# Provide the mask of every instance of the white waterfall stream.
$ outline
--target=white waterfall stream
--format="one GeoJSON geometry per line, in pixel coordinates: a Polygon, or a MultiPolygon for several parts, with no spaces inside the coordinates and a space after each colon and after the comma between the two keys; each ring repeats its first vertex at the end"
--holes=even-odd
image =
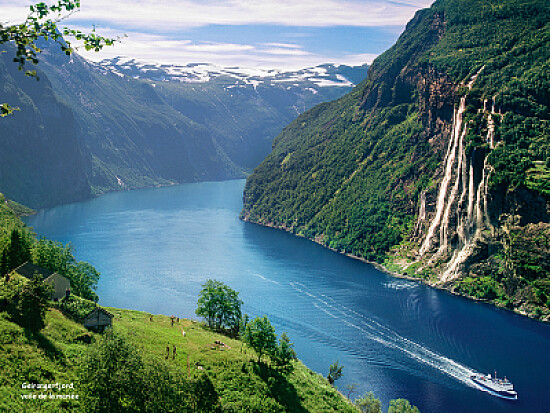
{"type": "Polygon", "coordinates": [[[462,96],[458,110],[454,112],[453,121],[453,126],[452,133],[445,158],[445,169],[444,176],[439,189],[436,208],[436,213],[430,224],[427,235],[422,244],[419,253],[421,257],[432,247],[432,240],[437,229],[441,229],[441,221],[446,203],[448,186],[451,180],[452,174],[454,167],[458,143],[460,132],[462,128],[462,117],[466,107],[465,101],[467,100],[462,96]]]}
{"type": "MultiPolygon", "coordinates": [[[[454,112],[451,135],[444,160],[444,174],[438,189],[435,213],[429,224],[428,230],[419,250],[419,259],[428,259],[428,264],[432,264],[441,258],[447,261],[440,278],[441,282],[448,281],[456,277],[462,265],[471,254],[481,234],[482,229],[490,225],[487,209],[487,186],[490,168],[485,159],[481,173],[481,178],[476,180],[476,167],[473,154],[467,158],[466,153],[465,137],[468,131],[468,125],[464,124],[463,118],[466,107],[466,96],[463,96],[454,112]],[[451,246],[454,248],[450,258],[446,254],[451,246]],[[438,240],[437,250],[433,251],[438,240]],[[456,233],[456,240],[452,237],[456,233]]],[[[494,146],[494,136],[495,124],[492,116],[495,112],[494,101],[487,119],[487,132],[486,141],[490,151],[494,146]]],[[[419,218],[419,224],[426,219],[425,200],[423,198],[419,218]]],[[[467,86],[469,90],[483,68],[473,76],[467,86]]],[[[484,113],[486,110],[487,102],[484,102],[484,113]]]]}

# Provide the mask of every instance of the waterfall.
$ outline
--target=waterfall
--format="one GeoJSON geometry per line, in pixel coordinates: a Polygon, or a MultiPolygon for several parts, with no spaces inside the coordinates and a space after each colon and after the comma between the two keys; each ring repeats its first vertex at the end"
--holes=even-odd
{"type": "MultiPolygon", "coordinates": [[[[451,191],[445,202],[446,203],[445,212],[440,227],[440,244],[437,255],[438,256],[446,250],[448,246],[449,222],[450,220],[451,210],[463,180],[463,165],[465,164],[464,139],[467,132],[467,128],[464,128],[460,136],[457,157],[458,157],[458,161],[456,169],[456,178],[451,191]]],[[[466,187],[462,184],[464,190],[466,187]]],[[[460,226],[457,225],[458,230],[460,226]]],[[[459,222],[460,218],[458,218],[459,222]]]]}
{"type": "Polygon", "coordinates": [[[453,125],[451,137],[445,157],[445,171],[439,190],[436,207],[436,213],[429,227],[427,235],[423,242],[419,251],[419,255],[422,256],[432,247],[432,242],[436,229],[440,229],[441,220],[445,207],[448,187],[451,180],[454,167],[460,132],[462,128],[462,117],[466,107],[466,98],[465,96],[461,98],[459,108],[455,112],[453,116],[453,125]]]}
{"type": "Polygon", "coordinates": [[[477,189],[475,196],[475,221],[471,222],[470,230],[466,233],[467,235],[464,240],[454,252],[451,259],[448,263],[440,279],[441,282],[449,281],[457,276],[461,266],[471,254],[475,245],[481,234],[481,230],[490,224],[487,208],[487,196],[488,180],[490,169],[487,163],[487,159],[485,159],[482,173],[482,177],[477,189]]]}
{"type": "MultiPolygon", "coordinates": [[[[429,266],[442,259],[446,261],[440,281],[444,282],[452,279],[457,276],[462,265],[471,254],[481,236],[482,229],[490,226],[487,208],[487,194],[490,171],[485,152],[485,158],[481,172],[479,162],[477,168],[475,162],[476,151],[467,158],[466,153],[465,138],[469,128],[463,123],[463,116],[466,109],[466,96],[463,96],[453,114],[453,122],[451,134],[444,160],[444,174],[438,189],[437,200],[434,214],[419,250],[418,260],[426,259],[429,266]],[[450,249],[453,251],[451,257],[447,255],[450,249]],[[436,242],[438,242],[437,248],[434,252],[436,242]]],[[[494,146],[495,123],[492,115],[495,114],[494,98],[491,109],[487,117],[487,132],[486,141],[490,151],[494,146]]],[[[421,199],[421,209],[417,226],[421,224],[420,216],[424,220],[426,216],[425,201],[421,199]]],[[[473,76],[467,86],[471,88],[482,69],[473,76]]],[[[489,112],[486,101],[484,101],[483,113],[489,112]]]]}
{"type": "Polygon", "coordinates": [[[426,218],[426,192],[424,191],[422,191],[420,197],[420,203],[421,203],[419,211],[419,221],[424,221],[426,218]]]}
{"type": "Polygon", "coordinates": [[[422,234],[422,226],[426,218],[426,190],[422,190],[420,194],[420,204],[417,221],[415,225],[414,232],[418,236],[422,234]]]}

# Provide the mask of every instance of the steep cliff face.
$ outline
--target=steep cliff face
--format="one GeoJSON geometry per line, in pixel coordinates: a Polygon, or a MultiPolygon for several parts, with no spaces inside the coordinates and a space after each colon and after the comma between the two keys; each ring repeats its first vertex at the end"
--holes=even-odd
{"type": "Polygon", "coordinates": [[[7,53],[1,53],[0,58],[0,86],[3,90],[2,97],[12,105],[20,108],[16,115],[3,118],[0,122],[0,187],[6,196],[31,207],[42,207],[78,201],[89,197],[91,193],[87,174],[91,167],[90,160],[83,153],[83,148],[77,136],[77,126],[72,111],[58,99],[46,77],[39,71],[38,75],[44,77],[40,82],[24,76],[11,61],[7,53]]]}
{"type": "Polygon", "coordinates": [[[550,315],[550,269],[544,259],[535,265],[526,251],[536,251],[538,257],[548,252],[550,153],[549,125],[550,5],[542,1],[443,0],[417,13],[395,45],[374,62],[364,83],[339,101],[317,107],[295,120],[276,140],[273,151],[246,182],[242,219],[282,228],[350,255],[384,263],[388,268],[454,291],[542,317],[550,315]]]}

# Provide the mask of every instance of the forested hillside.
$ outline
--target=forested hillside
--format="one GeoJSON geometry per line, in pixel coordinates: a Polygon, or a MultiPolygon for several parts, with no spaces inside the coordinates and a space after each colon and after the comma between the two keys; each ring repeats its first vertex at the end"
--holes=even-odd
{"type": "Polygon", "coordinates": [[[157,67],[155,72],[148,67],[111,64],[100,65],[86,61],[77,54],[67,56],[57,47],[40,39],[40,62],[37,66],[39,81],[25,76],[12,61],[16,50],[5,44],[6,53],[0,53],[0,76],[3,80],[0,91],[4,99],[20,109],[2,120],[0,134],[3,150],[0,156],[0,189],[9,197],[32,207],[44,207],[85,199],[92,195],[114,190],[123,190],[176,183],[243,178],[270,152],[273,138],[300,113],[318,103],[338,97],[350,90],[352,85],[341,73],[354,79],[364,77],[365,67],[327,66],[312,68],[309,72],[279,73],[271,79],[244,76],[236,68],[234,74],[206,77],[201,80],[170,76],[178,67],[157,67]]]}
{"type": "Polygon", "coordinates": [[[316,107],[300,116],[275,139],[273,151],[246,181],[242,219],[281,228],[345,253],[384,264],[391,269],[452,290],[542,318],[549,316],[550,288],[548,255],[550,239],[549,211],[550,181],[550,4],[541,0],[442,0],[417,13],[394,46],[374,61],[366,80],[345,97],[316,107]]]}
{"type": "Polygon", "coordinates": [[[20,109],[15,116],[10,116],[0,119],[0,191],[9,194],[10,198],[18,200],[28,205],[50,206],[55,204],[73,202],[90,196],[91,192],[87,172],[90,168],[89,161],[83,153],[83,147],[78,138],[77,123],[71,108],[61,101],[46,76],[39,69],[38,74],[42,78],[40,82],[26,77],[17,67],[7,53],[0,53],[0,90],[4,99],[20,109]]]}

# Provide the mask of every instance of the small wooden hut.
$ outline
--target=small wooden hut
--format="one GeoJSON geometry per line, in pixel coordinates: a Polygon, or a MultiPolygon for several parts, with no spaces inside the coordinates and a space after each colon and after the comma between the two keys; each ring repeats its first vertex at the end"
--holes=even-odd
{"type": "Polygon", "coordinates": [[[70,291],[71,287],[70,281],[65,277],[57,273],[53,273],[53,274],[46,278],[45,278],[43,282],[48,284],[52,286],[52,300],[59,300],[67,296],[70,291]]]}
{"type": "Polygon", "coordinates": [[[29,279],[33,279],[34,275],[38,275],[44,280],[42,281],[52,286],[52,293],[51,300],[57,301],[67,296],[67,292],[71,290],[71,285],[69,280],[65,277],[59,274],[29,262],[27,262],[15,269],[15,272],[29,279]]]}
{"type": "Polygon", "coordinates": [[[97,307],[93,310],[86,316],[82,320],[85,327],[92,330],[101,332],[106,328],[112,326],[112,320],[114,316],[112,314],[100,307],[97,307]]]}

